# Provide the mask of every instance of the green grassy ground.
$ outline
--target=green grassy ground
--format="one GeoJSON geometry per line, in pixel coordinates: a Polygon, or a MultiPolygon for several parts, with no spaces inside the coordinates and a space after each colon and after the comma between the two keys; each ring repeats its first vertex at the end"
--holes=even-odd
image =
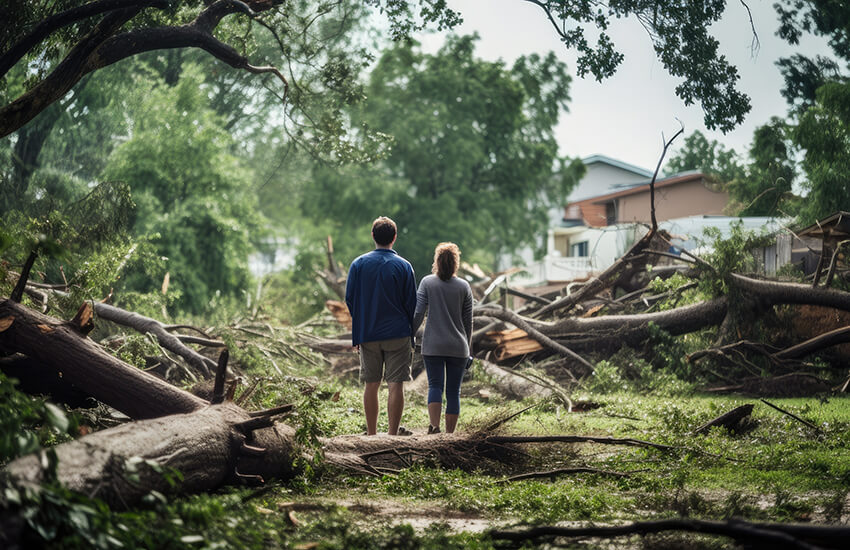
{"type": "MultiPolygon", "coordinates": [[[[434,548],[489,548],[498,545],[487,537],[487,528],[522,525],[615,523],[682,516],[707,519],[745,518],[750,520],[847,523],[850,480],[850,398],[771,399],[774,403],[820,427],[818,432],[749,397],[692,394],[671,396],[647,395],[631,392],[573,394],[574,401],[600,405],[585,412],[568,412],[558,403],[542,401],[499,428],[503,434],[568,434],[635,438],[678,447],[673,451],[583,443],[528,447],[522,463],[499,465],[482,461],[478,471],[443,470],[425,461],[397,475],[370,479],[319,468],[309,476],[288,484],[274,483],[259,490],[224,488],[220,493],[152,502],[149,508],[112,516],[118,540],[122,533],[147,532],[143,547],[434,548]],[[693,428],[743,403],[755,403],[749,429],[736,434],[717,427],[706,435],[692,435],[693,428]],[[623,476],[585,473],[505,483],[510,474],[583,466],[627,474],[623,476]]],[[[288,400],[300,403],[300,413],[290,421],[303,426],[302,438],[358,433],[363,429],[360,388],[354,383],[323,379],[305,396],[305,381],[271,381],[252,400],[257,407],[288,400]]],[[[479,377],[465,385],[459,431],[474,431],[533,403],[508,401],[493,391],[486,402],[476,392],[487,383],[479,377]]],[[[714,548],[733,547],[724,539],[678,535],[627,539],[630,546],[714,548]]],[[[403,423],[418,432],[428,424],[423,396],[409,392],[403,423]]],[[[599,541],[589,546],[607,547],[599,541]]]]}

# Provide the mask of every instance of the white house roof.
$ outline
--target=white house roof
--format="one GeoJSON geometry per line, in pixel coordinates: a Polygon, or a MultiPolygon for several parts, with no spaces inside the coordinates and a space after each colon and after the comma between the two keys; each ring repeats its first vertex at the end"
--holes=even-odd
{"type": "Polygon", "coordinates": [[[568,203],[603,195],[626,186],[641,184],[646,182],[652,177],[652,172],[606,156],[597,154],[586,157],[582,161],[587,168],[587,171],[578,184],[572,191],[567,199],[568,203]]]}
{"type": "Polygon", "coordinates": [[[603,163],[628,171],[646,178],[652,178],[653,172],[619,160],[600,154],[595,154],[584,158],[582,161],[585,165],[596,163],[603,163]]]}

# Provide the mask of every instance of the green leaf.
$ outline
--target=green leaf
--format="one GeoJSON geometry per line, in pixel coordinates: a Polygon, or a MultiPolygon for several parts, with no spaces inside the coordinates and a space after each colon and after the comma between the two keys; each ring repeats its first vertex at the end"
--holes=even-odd
{"type": "Polygon", "coordinates": [[[45,405],[45,409],[47,416],[47,420],[51,427],[52,427],[61,433],[67,433],[69,426],[69,421],[64,411],[60,408],[52,403],[46,402],[45,405]]]}
{"type": "Polygon", "coordinates": [[[21,502],[20,494],[18,490],[12,487],[7,487],[4,492],[5,499],[9,502],[16,504],[20,504],[21,502]]]}
{"type": "Polygon", "coordinates": [[[75,530],[82,533],[87,532],[90,528],[89,517],[84,511],[74,506],[68,513],[68,521],[75,530]]]}

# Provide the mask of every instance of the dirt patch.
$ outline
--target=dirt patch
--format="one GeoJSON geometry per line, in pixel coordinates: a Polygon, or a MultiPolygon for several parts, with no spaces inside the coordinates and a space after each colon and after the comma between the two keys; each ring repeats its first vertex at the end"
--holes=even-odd
{"type": "Polygon", "coordinates": [[[447,509],[439,506],[424,504],[412,504],[404,501],[386,500],[369,500],[367,501],[341,501],[337,503],[354,513],[361,514],[368,522],[381,521],[394,525],[409,524],[418,532],[423,532],[432,525],[447,525],[452,532],[463,532],[480,533],[492,528],[502,522],[476,514],[447,509]]]}

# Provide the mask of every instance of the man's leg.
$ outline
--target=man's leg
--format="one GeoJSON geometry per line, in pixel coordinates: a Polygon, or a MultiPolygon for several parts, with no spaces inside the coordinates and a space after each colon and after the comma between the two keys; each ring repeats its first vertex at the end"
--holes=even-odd
{"type": "Polygon", "coordinates": [[[387,403],[388,425],[388,434],[393,435],[397,435],[404,406],[404,401],[403,382],[388,382],[388,399],[387,403]]]}
{"type": "Polygon", "coordinates": [[[412,351],[409,337],[401,338],[382,341],[383,356],[385,363],[386,374],[385,378],[388,385],[387,413],[388,417],[388,434],[397,436],[404,405],[403,383],[410,380],[410,365],[412,357],[412,351]]]}
{"type": "Polygon", "coordinates": [[[360,379],[365,385],[363,397],[364,410],[368,435],[376,435],[377,423],[379,411],[378,396],[383,370],[383,361],[379,343],[369,342],[359,345],[361,368],[360,379]]]}
{"type": "Polygon", "coordinates": [[[381,382],[369,382],[365,384],[363,399],[367,430],[367,435],[376,435],[377,423],[379,410],[378,399],[378,394],[381,382]]]}

